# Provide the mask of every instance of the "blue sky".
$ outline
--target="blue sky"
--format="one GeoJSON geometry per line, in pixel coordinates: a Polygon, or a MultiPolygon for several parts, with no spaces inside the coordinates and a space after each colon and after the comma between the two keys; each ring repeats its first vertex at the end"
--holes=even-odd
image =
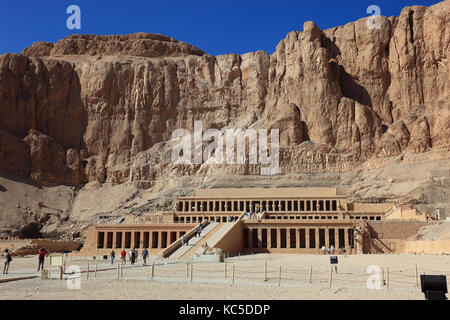
{"type": "Polygon", "coordinates": [[[71,34],[125,34],[138,32],[161,33],[189,43],[212,55],[224,54],[233,52],[239,54],[260,50],[272,53],[279,42],[292,30],[302,30],[304,21],[312,20],[322,29],[338,26],[370,15],[365,12],[369,5],[379,5],[382,16],[398,15],[403,7],[414,5],[431,5],[441,1],[421,0],[385,0],[333,1],[329,0],[297,1],[284,0],[234,1],[194,0],[190,1],[114,0],[107,1],[101,0],[44,0],[38,1],[2,0],[0,6],[0,54],[8,52],[20,52],[37,41],[55,42],[71,34]],[[66,12],[67,7],[74,4],[81,8],[81,30],[68,30],[65,22],[69,16],[66,12]]]}

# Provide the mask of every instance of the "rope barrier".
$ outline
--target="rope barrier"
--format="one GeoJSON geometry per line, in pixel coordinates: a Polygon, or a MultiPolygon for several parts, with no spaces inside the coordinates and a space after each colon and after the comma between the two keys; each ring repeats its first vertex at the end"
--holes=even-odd
{"type": "Polygon", "coordinates": [[[418,269],[419,273],[420,273],[424,271],[428,272],[443,273],[448,273],[446,274],[450,273],[450,270],[445,270],[447,271],[441,270],[436,270],[422,269],[418,269]]]}
{"type": "MultiPolygon", "coordinates": [[[[261,284],[265,283],[270,286],[278,286],[282,283],[288,286],[307,286],[312,283],[322,285],[328,282],[331,289],[331,279],[344,285],[343,288],[362,288],[372,274],[368,273],[341,271],[330,275],[330,270],[322,270],[298,268],[287,268],[281,267],[271,262],[270,266],[266,263],[247,265],[244,259],[232,262],[227,259],[228,276],[224,274],[224,263],[193,263],[188,265],[192,268],[187,272],[185,261],[178,261],[170,263],[166,261],[152,261],[152,265],[146,265],[153,268],[150,274],[148,268],[141,268],[145,266],[126,266],[122,268],[118,266],[95,266],[95,270],[87,262],[87,270],[94,273],[98,279],[116,278],[125,280],[129,279],[169,281],[173,279],[177,281],[184,280],[189,281],[189,271],[191,275],[191,282],[193,277],[192,266],[195,271],[196,282],[200,281],[221,284],[231,281],[232,285],[239,282],[247,284],[261,284]],[[124,278],[123,269],[128,269],[124,278]]],[[[450,271],[411,268],[390,271],[388,280],[391,284],[388,289],[411,290],[411,286],[417,286],[418,274],[429,272],[450,275],[450,271]],[[391,288],[393,283],[396,288],[391,288]]]]}
{"type": "Polygon", "coordinates": [[[413,275],[404,275],[393,272],[390,272],[391,275],[395,275],[399,277],[406,278],[414,278],[417,276],[413,275]]]}

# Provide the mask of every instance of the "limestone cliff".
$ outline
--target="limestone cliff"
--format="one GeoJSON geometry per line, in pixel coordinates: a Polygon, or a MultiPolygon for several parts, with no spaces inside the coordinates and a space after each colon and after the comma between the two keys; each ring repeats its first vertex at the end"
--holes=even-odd
{"type": "Polygon", "coordinates": [[[450,131],[450,63],[450,1],[445,1],[430,7],[415,6],[404,8],[399,17],[381,18],[381,29],[367,29],[366,18],[338,27],[322,31],[312,22],[305,22],[302,32],[292,31],[279,44],[271,55],[261,51],[240,55],[232,54],[212,56],[186,43],[161,35],[144,33],[116,36],[73,35],[54,43],[39,42],[17,54],[0,55],[0,171],[27,178],[43,186],[68,185],[82,185],[89,182],[114,183],[137,182],[140,187],[151,188],[160,180],[194,175],[213,176],[218,172],[232,174],[259,174],[260,167],[253,165],[208,167],[196,165],[180,167],[172,166],[170,155],[172,132],[177,128],[186,128],[192,132],[194,120],[202,120],[204,128],[280,128],[281,147],[280,162],[281,174],[302,173],[343,172],[359,168],[364,162],[407,154],[415,154],[448,148],[450,131]]]}

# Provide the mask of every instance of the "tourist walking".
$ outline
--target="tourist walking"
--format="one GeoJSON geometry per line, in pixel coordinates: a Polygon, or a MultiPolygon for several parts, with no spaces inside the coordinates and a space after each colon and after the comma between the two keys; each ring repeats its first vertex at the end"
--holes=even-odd
{"type": "Polygon", "coordinates": [[[322,246],[321,249],[324,255],[325,254],[326,254],[327,249],[326,248],[325,246],[322,246]]]}
{"type": "Polygon", "coordinates": [[[181,241],[182,247],[185,243],[185,237],[183,234],[181,241]]]}
{"type": "Polygon", "coordinates": [[[121,252],[121,256],[122,264],[126,264],[126,251],[123,249],[121,252]]]}
{"type": "Polygon", "coordinates": [[[335,250],[335,249],[334,245],[331,245],[330,249],[330,253],[333,254],[334,254],[335,250]]]}
{"type": "Polygon", "coordinates": [[[111,264],[113,265],[114,264],[115,254],[114,250],[113,249],[110,253],[111,264]]]}
{"type": "Polygon", "coordinates": [[[146,261],[148,256],[148,252],[147,248],[144,248],[143,252],[142,250],[142,255],[144,263],[144,265],[147,265],[146,261]]]}
{"type": "Polygon", "coordinates": [[[9,249],[5,249],[4,260],[4,265],[3,274],[8,274],[9,267],[10,263],[12,260],[11,255],[9,251],[9,249]]]}
{"type": "Polygon", "coordinates": [[[44,266],[45,256],[46,256],[48,252],[45,248],[40,248],[38,254],[38,258],[39,262],[37,271],[43,270],[44,266]]]}
{"type": "Polygon", "coordinates": [[[138,249],[136,248],[134,249],[135,253],[135,261],[137,264],[138,256],[138,249]]]}
{"type": "Polygon", "coordinates": [[[189,244],[189,239],[187,236],[185,239],[186,246],[190,245],[189,244]]]}
{"type": "Polygon", "coordinates": [[[136,250],[132,249],[129,254],[131,263],[133,265],[135,262],[135,251],[136,250]]]}

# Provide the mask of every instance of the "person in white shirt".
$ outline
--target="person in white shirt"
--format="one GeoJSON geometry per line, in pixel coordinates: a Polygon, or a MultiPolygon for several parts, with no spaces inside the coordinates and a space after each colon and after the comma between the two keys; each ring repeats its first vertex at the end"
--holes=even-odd
{"type": "Polygon", "coordinates": [[[3,274],[8,274],[9,267],[10,263],[12,260],[11,255],[8,249],[5,249],[4,260],[4,265],[3,274]]]}

